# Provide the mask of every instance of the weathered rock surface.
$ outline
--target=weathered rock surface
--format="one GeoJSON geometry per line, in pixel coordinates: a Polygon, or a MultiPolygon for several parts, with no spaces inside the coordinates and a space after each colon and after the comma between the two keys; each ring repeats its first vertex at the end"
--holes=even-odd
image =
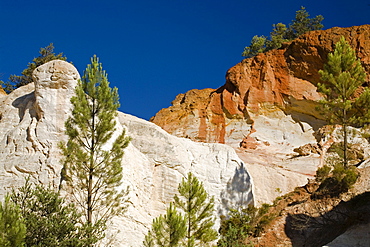
{"type": "MultiPolygon", "coordinates": [[[[178,184],[183,176],[191,171],[202,181],[209,194],[215,197],[216,210],[215,215],[223,214],[227,208],[242,203],[253,202],[252,181],[250,176],[243,163],[232,148],[222,144],[215,144],[197,143],[187,139],[172,136],[154,124],[120,112],[117,118],[117,133],[124,128],[133,139],[125,151],[123,162],[124,181],[122,188],[130,187],[130,205],[124,217],[117,217],[109,228],[107,236],[115,235],[116,239],[112,246],[142,246],[143,238],[151,224],[153,218],[164,212],[166,207],[176,193],[178,184]]],[[[66,139],[64,132],[64,123],[71,109],[70,98],[73,94],[79,75],[76,69],[70,64],[64,61],[55,60],[41,66],[34,72],[35,85],[30,84],[17,89],[10,94],[0,98],[0,200],[2,200],[6,192],[23,184],[26,177],[30,176],[32,182],[46,184],[58,187],[60,183],[61,159],[60,152],[57,146],[59,142],[66,139]]]]}
{"type": "Polygon", "coordinates": [[[332,198],[328,197],[312,199],[311,196],[313,191],[318,188],[318,184],[312,183],[300,188],[298,188],[288,194],[283,196],[276,203],[271,212],[275,215],[271,223],[259,237],[253,239],[257,246],[271,247],[280,246],[327,246],[332,247],[343,246],[369,246],[370,241],[369,237],[370,203],[369,185],[370,171],[369,167],[359,169],[360,176],[353,188],[347,193],[341,195],[340,198],[332,198]]]}
{"type": "Polygon", "coordinates": [[[34,74],[35,84],[29,84],[23,87],[17,89],[7,96],[0,98],[0,128],[1,132],[0,141],[0,179],[1,184],[0,193],[1,196],[12,187],[20,185],[24,181],[24,177],[31,175],[35,180],[45,184],[50,183],[55,184],[59,184],[60,175],[59,154],[60,151],[57,146],[58,142],[62,140],[64,129],[64,122],[67,117],[67,113],[70,109],[70,105],[69,101],[79,78],[77,70],[69,63],[57,61],[53,61],[37,68],[34,74]]]}
{"type": "Polygon", "coordinates": [[[282,48],[264,53],[244,60],[227,71],[225,85],[216,90],[209,89],[199,90],[192,90],[184,94],[178,95],[170,107],[159,111],[151,120],[168,132],[178,136],[185,137],[198,141],[226,143],[237,148],[245,137],[254,138],[257,144],[263,146],[267,143],[280,149],[284,152],[314,141],[312,133],[324,124],[315,108],[317,100],[321,97],[316,91],[316,86],[320,79],[318,72],[326,61],[328,53],[333,51],[335,44],[343,35],[355,50],[357,55],[368,74],[368,81],[370,74],[370,25],[348,28],[335,28],[310,32],[289,43],[284,44],[282,48]]]}
{"type": "MultiPolygon", "coordinates": [[[[216,90],[209,89],[199,90],[192,90],[184,94],[178,95],[170,107],[159,111],[151,120],[168,132],[177,136],[189,138],[196,141],[212,143],[225,143],[235,148],[243,161],[248,164],[259,167],[266,166],[262,169],[248,168],[257,183],[262,177],[271,177],[268,181],[273,184],[261,183],[257,188],[274,189],[280,183],[282,191],[286,192],[295,187],[304,185],[310,177],[314,175],[317,168],[323,161],[322,157],[333,142],[324,135],[320,129],[325,123],[322,116],[316,111],[317,101],[321,97],[316,91],[316,86],[320,79],[318,72],[326,61],[328,53],[333,51],[336,43],[343,35],[355,50],[358,57],[367,72],[369,82],[370,70],[370,25],[345,28],[333,28],[326,30],[314,31],[303,35],[291,42],[285,44],[279,49],[270,51],[244,60],[227,71],[225,84],[216,90]]],[[[274,198],[275,192],[268,195],[263,190],[256,194],[256,202],[271,202],[274,198]]]]}

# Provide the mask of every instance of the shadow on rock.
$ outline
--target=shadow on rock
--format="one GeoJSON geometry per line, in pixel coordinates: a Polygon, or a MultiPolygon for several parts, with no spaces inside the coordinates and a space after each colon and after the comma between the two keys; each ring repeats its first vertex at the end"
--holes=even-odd
{"type": "Polygon", "coordinates": [[[370,218],[370,192],[366,192],[353,198],[353,199],[347,202],[342,201],[333,207],[331,206],[329,201],[321,200],[309,207],[304,214],[289,214],[286,219],[285,230],[286,235],[291,239],[292,245],[294,247],[313,247],[322,246],[329,243],[342,234],[350,227],[357,224],[365,224],[369,222],[370,218]],[[330,210],[326,210],[329,208],[333,208],[330,210]]]}
{"type": "Polygon", "coordinates": [[[249,174],[245,168],[243,163],[241,163],[241,166],[236,168],[234,175],[228,182],[226,188],[221,193],[221,202],[222,204],[219,210],[219,215],[226,215],[230,209],[235,209],[248,206],[247,205],[253,202],[253,198],[251,178],[249,174]]]}
{"type": "Polygon", "coordinates": [[[20,119],[20,123],[22,121],[26,112],[26,110],[29,110],[29,115],[30,113],[31,117],[37,117],[36,111],[34,110],[35,96],[34,92],[31,92],[31,93],[24,95],[16,99],[12,102],[12,106],[18,109],[18,114],[20,119]]]}

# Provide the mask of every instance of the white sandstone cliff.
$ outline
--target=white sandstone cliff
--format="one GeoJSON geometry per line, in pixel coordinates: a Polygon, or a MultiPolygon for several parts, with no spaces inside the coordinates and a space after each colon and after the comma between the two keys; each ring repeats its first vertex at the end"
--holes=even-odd
{"type": "MultiPolygon", "coordinates": [[[[252,180],[243,163],[232,148],[222,144],[213,144],[197,143],[187,139],[172,136],[154,124],[120,112],[117,119],[117,129],[127,128],[127,135],[132,136],[132,142],[125,150],[125,154],[122,162],[124,177],[122,188],[130,185],[130,205],[124,217],[117,217],[109,228],[107,233],[108,237],[114,235],[115,239],[113,246],[142,246],[143,238],[151,224],[153,218],[164,212],[166,207],[177,191],[177,187],[182,177],[191,171],[203,182],[206,189],[210,195],[215,196],[216,208],[215,217],[225,213],[228,207],[234,207],[239,204],[253,203],[252,180]]],[[[64,134],[64,123],[71,109],[70,98],[73,94],[79,75],[76,69],[70,64],[64,61],[54,60],[37,68],[34,73],[35,84],[30,84],[17,89],[10,94],[0,96],[0,200],[13,188],[17,188],[23,184],[26,177],[30,176],[32,182],[51,185],[56,188],[60,185],[61,159],[58,143],[67,138],[64,134]]]]}

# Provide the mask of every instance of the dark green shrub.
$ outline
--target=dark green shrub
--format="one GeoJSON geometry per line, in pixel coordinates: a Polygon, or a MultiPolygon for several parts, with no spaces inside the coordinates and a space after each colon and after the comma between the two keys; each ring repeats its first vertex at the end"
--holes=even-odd
{"type": "Polygon", "coordinates": [[[77,246],[88,246],[88,243],[94,243],[98,241],[98,239],[92,238],[90,239],[86,238],[86,231],[91,231],[94,229],[89,229],[88,226],[80,226],[80,217],[74,205],[67,203],[53,189],[44,187],[40,185],[34,185],[30,183],[28,178],[23,186],[17,190],[13,190],[10,196],[12,202],[19,207],[19,211],[26,228],[25,242],[26,246],[43,246],[54,247],[58,246],[62,247],[77,246]]]}
{"type": "Polygon", "coordinates": [[[343,163],[337,163],[331,168],[326,165],[323,167],[318,169],[316,175],[316,180],[321,183],[317,191],[312,195],[316,198],[329,197],[336,197],[343,193],[347,192],[355,183],[359,175],[355,167],[351,166],[345,167],[343,163]]]}
{"type": "Polygon", "coordinates": [[[331,169],[328,165],[324,165],[323,167],[318,168],[318,170],[316,172],[316,180],[317,182],[321,182],[327,178],[331,170],[331,169]]]}
{"type": "Polygon", "coordinates": [[[245,244],[247,237],[257,237],[262,233],[264,229],[276,216],[275,214],[269,212],[272,205],[264,204],[259,208],[252,205],[248,205],[248,207],[237,210],[231,209],[227,220],[225,216],[221,218],[221,226],[219,232],[221,236],[218,242],[218,246],[223,247],[237,247],[254,246],[251,244],[245,244]]]}

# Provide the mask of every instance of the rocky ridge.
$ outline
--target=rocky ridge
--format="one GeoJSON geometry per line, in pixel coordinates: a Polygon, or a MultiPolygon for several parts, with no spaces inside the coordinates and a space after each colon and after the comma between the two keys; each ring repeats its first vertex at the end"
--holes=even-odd
{"type": "Polygon", "coordinates": [[[274,146],[283,151],[288,151],[307,143],[316,141],[313,137],[313,132],[324,125],[322,117],[315,109],[317,100],[321,97],[316,91],[316,86],[320,79],[318,72],[326,61],[328,53],[333,51],[336,42],[343,36],[355,50],[357,56],[360,60],[368,75],[367,81],[369,81],[370,71],[370,25],[365,25],[346,28],[334,28],[309,32],[290,42],[284,44],[280,49],[272,50],[244,60],[227,71],[225,84],[216,90],[209,89],[199,90],[192,90],[184,94],[178,95],[169,108],[162,109],[151,120],[169,133],[194,140],[211,143],[225,143],[235,147],[243,146],[254,149],[258,147],[274,146]]]}
{"type": "Polygon", "coordinates": [[[320,79],[318,72],[326,61],[328,53],[333,51],[335,44],[343,35],[355,50],[357,55],[366,71],[370,73],[370,25],[345,28],[333,28],[326,30],[313,31],[303,35],[289,43],[285,43],[280,49],[272,50],[244,60],[227,71],[225,85],[217,89],[192,90],[184,94],[178,95],[170,107],[160,111],[150,120],[168,132],[175,135],[189,138],[196,141],[225,143],[237,148],[245,137],[252,137],[258,146],[289,144],[296,146],[309,141],[313,130],[316,130],[324,124],[320,115],[315,109],[315,102],[321,97],[316,91],[316,86],[320,79]],[[279,122],[270,121],[278,118],[279,122]],[[272,129],[268,130],[266,126],[272,129]]]}
{"type": "MultiPolygon", "coordinates": [[[[191,171],[203,181],[208,192],[216,197],[217,213],[222,215],[228,207],[243,202],[266,203],[306,183],[322,160],[322,155],[334,140],[326,136],[321,117],[315,110],[315,101],[321,97],[316,93],[317,73],[325,61],[327,53],[332,50],[336,41],[343,34],[355,49],[365,68],[369,72],[370,25],[349,28],[335,28],[324,31],[316,31],[302,36],[279,49],[244,60],[228,71],[225,85],[218,89],[193,90],[177,96],[171,108],[161,110],[151,121],[164,128],[121,112],[117,117],[118,131],[125,127],[133,140],[126,150],[122,164],[125,179],[123,187],[130,186],[130,207],[125,217],[115,219],[109,230],[109,235],[117,234],[115,246],[139,246],[153,218],[162,213],[174,194],[182,176],[191,171]],[[233,148],[218,143],[226,143],[233,148]],[[168,134],[164,130],[178,137],[168,134]]],[[[8,95],[0,94],[0,199],[12,188],[22,185],[24,178],[30,175],[33,181],[58,187],[60,183],[60,155],[57,144],[66,138],[64,134],[64,122],[70,111],[69,99],[79,76],[77,70],[67,62],[53,61],[38,68],[34,75],[35,83],[20,88],[8,95]]],[[[290,243],[286,235],[275,239],[271,246],[275,246],[278,241],[290,243]]],[[[345,242],[339,238],[332,242],[338,245],[345,242]]],[[[368,149],[364,154],[364,159],[368,159],[368,149]]],[[[347,242],[348,237],[342,236],[347,242]]]]}
{"type": "MultiPolygon", "coordinates": [[[[158,112],[151,120],[169,133],[201,142],[215,143],[225,143],[233,147],[244,162],[254,180],[255,190],[255,200],[257,204],[270,203],[277,197],[293,191],[295,187],[306,185],[308,179],[312,179],[318,166],[322,165],[329,147],[338,140],[330,129],[325,126],[324,118],[316,111],[317,101],[322,97],[316,91],[317,84],[320,80],[319,71],[327,60],[327,55],[334,50],[335,44],[343,35],[354,49],[367,74],[365,86],[369,86],[370,78],[370,25],[345,28],[336,27],[326,30],[315,31],[307,33],[277,49],[244,60],[227,71],[225,84],[217,89],[191,90],[176,97],[171,106],[158,112]]],[[[322,237],[320,241],[333,241],[326,246],[369,246],[367,225],[365,219],[360,226],[355,224],[348,228],[342,228],[328,238],[322,237]]],[[[283,218],[270,228],[264,238],[259,240],[260,246],[302,246],[300,240],[301,236],[287,236],[283,229],[287,218],[283,218]]],[[[369,159],[369,142],[363,138],[353,136],[351,143],[361,146],[363,161],[369,159]]],[[[287,208],[286,212],[294,213],[298,206],[287,208]]],[[[368,174],[362,170],[362,179],[368,180],[368,174]]],[[[369,191],[366,184],[363,191],[369,191]]],[[[357,196],[360,191],[352,194],[357,196]]]]}
{"type": "MultiPolygon", "coordinates": [[[[119,112],[117,119],[117,136],[123,128],[127,128],[127,134],[132,137],[132,142],[125,150],[124,158],[122,162],[124,177],[122,188],[130,187],[128,212],[122,217],[116,217],[108,229],[107,236],[115,236],[114,246],[141,246],[144,236],[151,225],[152,219],[163,213],[177,191],[177,187],[182,177],[191,171],[202,181],[209,194],[215,197],[216,213],[215,211],[216,229],[218,224],[218,216],[241,201],[253,204],[253,183],[243,161],[238,157],[233,149],[225,145],[217,144],[197,143],[187,139],[172,136],[154,124],[138,118],[119,112]]],[[[73,94],[77,81],[80,77],[75,67],[65,61],[55,60],[38,67],[34,72],[33,77],[35,84],[31,84],[18,88],[8,95],[0,96],[0,200],[12,189],[21,186],[29,175],[32,182],[50,185],[56,188],[60,187],[61,171],[61,157],[58,143],[67,138],[64,134],[64,123],[70,113],[71,108],[70,99],[73,94]]]]}
{"type": "Polygon", "coordinates": [[[305,34],[290,42],[283,45],[280,49],[272,50],[244,60],[228,70],[226,74],[226,83],[218,89],[191,90],[176,97],[171,106],[158,112],[151,120],[171,134],[200,142],[215,143],[226,143],[235,149],[241,159],[247,164],[248,168],[254,178],[257,192],[255,198],[257,203],[271,202],[279,194],[274,192],[276,188],[286,194],[297,186],[302,186],[307,182],[307,178],[312,178],[318,166],[322,164],[324,155],[334,140],[327,133],[331,131],[325,128],[323,118],[316,110],[317,102],[321,97],[316,91],[316,86],[320,79],[318,72],[326,61],[328,53],[333,51],[336,42],[343,36],[355,50],[357,55],[366,71],[368,85],[370,73],[370,25],[364,25],[346,28],[337,27],[326,30],[313,31],[305,34]],[[264,178],[270,178],[268,184],[264,178]]]}

